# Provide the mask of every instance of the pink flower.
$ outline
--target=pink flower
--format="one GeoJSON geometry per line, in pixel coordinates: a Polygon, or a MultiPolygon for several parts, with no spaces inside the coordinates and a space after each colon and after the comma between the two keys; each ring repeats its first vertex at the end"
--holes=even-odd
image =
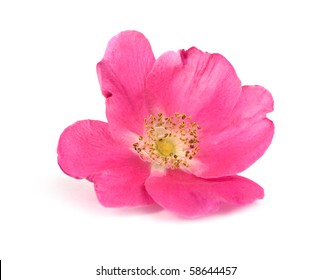
{"type": "Polygon", "coordinates": [[[94,183],[95,190],[100,203],[107,207],[140,206],[156,203],[168,210],[185,217],[198,217],[222,210],[225,205],[244,205],[263,198],[264,192],[260,186],[251,180],[235,175],[247,168],[262,156],[272,141],[274,130],[274,123],[266,118],[266,113],[273,111],[273,100],[271,94],[261,86],[242,86],[233,67],[222,55],[205,53],[193,47],[188,50],[172,51],[166,52],[156,60],[147,39],[141,33],[134,31],[125,31],[112,38],[108,45],[104,56],[97,66],[98,77],[102,92],[106,99],[106,112],[108,123],[94,120],[84,120],[76,122],[64,130],[58,143],[58,162],[63,171],[70,176],[80,179],[84,178],[94,183]]]}

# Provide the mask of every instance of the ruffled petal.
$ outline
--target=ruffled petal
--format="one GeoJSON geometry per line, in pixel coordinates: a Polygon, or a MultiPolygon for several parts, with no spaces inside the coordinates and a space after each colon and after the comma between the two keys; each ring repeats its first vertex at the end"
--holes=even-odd
{"type": "Polygon", "coordinates": [[[80,179],[85,178],[94,173],[108,168],[120,154],[121,149],[119,150],[111,136],[109,125],[104,122],[92,120],[83,120],[75,123],[64,130],[60,137],[57,150],[58,154],[58,163],[63,171],[70,176],[80,179]]]}
{"type": "Polygon", "coordinates": [[[155,61],[150,44],[143,34],[135,31],[126,31],[120,33],[111,39],[107,47],[104,57],[97,65],[97,72],[102,92],[107,99],[107,115],[108,121],[112,128],[118,133],[113,136],[121,135],[124,131],[128,130],[137,134],[141,134],[143,127],[143,120],[147,113],[145,97],[145,82],[147,74],[150,72],[155,61]]]}
{"type": "Polygon", "coordinates": [[[144,188],[145,179],[150,175],[150,164],[144,162],[133,152],[113,140],[110,133],[109,124],[100,121],[84,120],[75,123],[64,130],[60,137],[58,148],[58,162],[63,171],[70,176],[81,179],[86,178],[95,183],[95,188],[97,196],[101,204],[109,207],[114,206],[133,206],[144,205],[154,203],[144,188]]]}
{"type": "Polygon", "coordinates": [[[144,184],[146,179],[150,173],[150,164],[143,162],[138,156],[134,156],[127,159],[121,159],[116,163],[118,164],[110,169],[93,175],[88,178],[90,181],[94,182],[96,194],[99,201],[105,207],[127,207],[141,206],[155,203],[147,192],[146,192],[144,184]]]}
{"type": "Polygon", "coordinates": [[[239,176],[232,176],[215,179],[204,179],[196,177],[190,174],[179,171],[168,171],[166,175],[159,174],[149,177],[146,182],[146,188],[154,201],[166,209],[175,213],[181,216],[194,218],[221,211],[225,205],[244,205],[264,197],[264,190],[256,183],[246,178],[239,176]]]}
{"type": "Polygon", "coordinates": [[[200,142],[200,150],[195,159],[199,164],[193,165],[190,170],[197,176],[207,178],[214,178],[224,176],[233,175],[243,171],[251,165],[264,154],[271,142],[274,134],[274,125],[272,121],[266,118],[267,113],[273,111],[273,100],[271,95],[267,90],[260,86],[244,86],[240,97],[230,116],[221,124],[219,131],[211,131],[201,135],[200,142]]]}
{"type": "Polygon", "coordinates": [[[274,103],[273,98],[270,92],[263,87],[258,85],[254,86],[243,86],[240,97],[233,110],[228,123],[230,122],[237,123],[242,122],[246,120],[250,120],[254,118],[261,119],[265,117],[267,113],[272,112],[274,108],[274,103]]]}
{"type": "Polygon", "coordinates": [[[193,47],[186,51],[182,50],[177,52],[168,52],[162,55],[156,62],[150,74],[148,75],[146,85],[148,106],[152,113],[156,114],[160,112],[172,116],[175,112],[184,113],[191,116],[193,121],[197,123],[202,127],[202,131],[217,130],[220,122],[227,117],[232,110],[241,92],[241,83],[233,67],[222,55],[205,53],[193,47]]]}

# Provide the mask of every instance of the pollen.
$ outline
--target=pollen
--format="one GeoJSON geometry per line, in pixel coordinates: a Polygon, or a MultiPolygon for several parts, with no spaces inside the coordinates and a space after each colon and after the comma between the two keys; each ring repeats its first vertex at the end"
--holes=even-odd
{"type": "Polygon", "coordinates": [[[138,153],[142,160],[150,162],[164,167],[173,169],[182,168],[188,168],[192,160],[199,151],[198,131],[200,128],[196,122],[191,121],[191,117],[184,114],[176,113],[171,116],[165,116],[162,112],[157,115],[151,115],[144,120],[145,127],[145,131],[143,135],[138,136],[138,141],[133,144],[134,149],[138,153]]]}

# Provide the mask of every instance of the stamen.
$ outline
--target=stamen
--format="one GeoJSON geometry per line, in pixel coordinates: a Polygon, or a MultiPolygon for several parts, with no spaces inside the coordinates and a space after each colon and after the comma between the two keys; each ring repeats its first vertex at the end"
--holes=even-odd
{"type": "Polygon", "coordinates": [[[188,121],[192,118],[184,114],[176,113],[172,116],[165,117],[161,112],[156,116],[151,115],[144,120],[145,126],[145,134],[138,137],[138,142],[133,144],[133,147],[143,160],[151,162],[167,168],[175,169],[178,168],[186,168],[190,166],[189,163],[197,153],[199,151],[197,135],[197,130],[201,128],[194,122],[188,121]]]}

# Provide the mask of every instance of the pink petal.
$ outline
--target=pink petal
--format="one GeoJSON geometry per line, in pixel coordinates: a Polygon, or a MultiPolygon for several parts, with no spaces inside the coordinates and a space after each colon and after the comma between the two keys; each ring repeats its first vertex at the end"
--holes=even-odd
{"type": "Polygon", "coordinates": [[[240,97],[236,105],[233,110],[230,120],[232,122],[242,122],[246,119],[248,120],[254,118],[264,118],[266,114],[273,111],[274,103],[271,93],[261,86],[255,85],[257,86],[243,86],[240,97]]]}
{"type": "Polygon", "coordinates": [[[177,52],[168,52],[162,55],[156,62],[151,72],[147,78],[146,84],[148,105],[154,115],[161,112],[171,116],[176,112],[183,113],[192,116],[192,120],[196,122],[206,131],[218,129],[219,124],[232,110],[241,92],[241,83],[232,66],[224,57],[219,54],[212,54],[204,53],[194,47],[186,51],[182,50],[177,52]]]}
{"type": "Polygon", "coordinates": [[[144,205],[153,204],[154,202],[147,192],[146,192],[144,184],[146,179],[150,173],[150,166],[148,163],[141,161],[139,157],[133,157],[127,160],[120,160],[117,162],[117,166],[113,166],[112,168],[91,176],[87,178],[95,183],[95,190],[99,201],[103,206],[108,207],[140,206],[144,205]]]}
{"type": "Polygon", "coordinates": [[[190,170],[197,176],[207,178],[212,178],[237,174],[247,168],[263,155],[271,143],[274,133],[274,126],[273,122],[266,118],[266,113],[273,111],[273,100],[271,95],[265,88],[258,86],[244,86],[240,97],[230,117],[220,124],[220,133],[214,133],[212,132],[203,134],[200,140],[200,150],[195,159],[201,163],[194,166],[190,170]]]}
{"type": "Polygon", "coordinates": [[[111,126],[116,132],[113,136],[121,135],[123,132],[128,130],[137,134],[141,134],[143,127],[143,120],[147,113],[145,97],[145,82],[147,74],[150,72],[155,61],[150,44],[143,34],[135,31],[125,31],[112,38],[107,47],[104,57],[97,65],[97,72],[101,89],[105,97],[108,98],[107,103],[107,115],[108,121],[111,126]]]}
{"type": "Polygon", "coordinates": [[[109,124],[99,121],[86,120],[77,122],[65,129],[60,138],[58,146],[58,162],[63,171],[70,176],[81,179],[86,178],[95,183],[95,188],[98,198],[103,205],[108,206],[132,206],[149,204],[153,202],[145,190],[144,186],[144,182],[150,173],[150,165],[139,158],[137,154],[116,143],[111,136],[109,124]]]}
{"type": "Polygon", "coordinates": [[[184,217],[197,217],[221,211],[226,204],[235,205],[244,205],[264,197],[264,190],[256,183],[246,178],[238,176],[233,176],[214,179],[202,179],[186,173],[178,171],[169,171],[165,176],[152,176],[147,179],[146,184],[146,189],[153,199],[157,203],[166,209],[184,217]]]}
{"type": "Polygon", "coordinates": [[[117,155],[118,151],[111,136],[109,125],[105,122],[90,120],[82,120],[84,121],[79,121],[68,127],[64,130],[60,137],[57,150],[58,154],[58,162],[63,171],[70,176],[81,179],[86,177],[94,173],[108,168],[112,163],[117,155]]]}
{"type": "Polygon", "coordinates": [[[137,154],[131,151],[124,146],[114,141],[111,135],[110,128],[108,124],[104,122],[92,120],[83,120],[75,123],[64,130],[60,137],[57,150],[58,154],[58,162],[62,170],[68,175],[79,179],[86,178],[91,175],[113,167],[117,167],[120,160],[125,161],[131,159],[132,157],[137,158],[137,154]]]}

